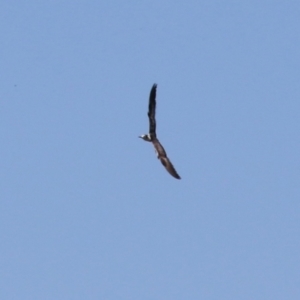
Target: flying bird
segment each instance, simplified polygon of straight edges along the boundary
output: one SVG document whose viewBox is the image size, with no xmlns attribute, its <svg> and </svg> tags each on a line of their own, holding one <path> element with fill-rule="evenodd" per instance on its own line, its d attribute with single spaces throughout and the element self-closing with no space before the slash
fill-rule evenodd
<svg viewBox="0 0 300 300">
<path fill-rule="evenodd" d="M 181 179 L 168 157 L 165 150 L 157 138 L 156 133 L 156 121 L 155 117 L 156 105 L 156 94 L 157 84 L 154 84 L 150 92 L 149 101 L 148 113 L 150 128 L 149 127 L 149 132 L 150 133 L 139 136 L 141 138 L 145 141 L 152 142 L 152 143 L 154 147 L 158 158 L 166 169 L 171 175 L 177 179 Z"/>
</svg>

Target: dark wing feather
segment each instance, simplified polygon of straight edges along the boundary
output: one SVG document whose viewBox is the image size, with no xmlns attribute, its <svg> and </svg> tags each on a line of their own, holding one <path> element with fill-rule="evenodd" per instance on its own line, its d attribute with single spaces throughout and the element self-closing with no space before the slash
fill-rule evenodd
<svg viewBox="0 0 300 300">
<path fill-rule="evenodd" d="M 155 118 L 156 100 L 156 92 L 157 84 L 154 84 L 152 87 L 151 92 L 150 90 L 149 103 L 148 114 L 150 126 L 149 131 L 150 135 L 154 137 L 156 136 L 156 122 Z"/>
<path fill-rule="evenodd" d="M 159 140 L 155 137 L 152 141 L 153 144 L 156 150 L 158 157 L 158 158 L 162 157 L 166 157 L 167 155 L 165 150 L 161 144 L 160 144 Z"/>
<path fill-rule="evenodd" d="M 165 150 L 157 138 L 156 138 L 152 140 L 152 142 L 156 150 L 158 157 L 163 165 L 170 174 L 174 177 L 178 179 L 181 179 L 171 162 L 168 158 Z"/>
<path fill-rule="evenodd" d="M 169 161 L 168 157 L 160 157 L 160 160 L 161 162 L 169 173 L 174 177 L 177 179 L 181 179 L 177 172 L 176 171 L 170 160 Z"/>
</svg>

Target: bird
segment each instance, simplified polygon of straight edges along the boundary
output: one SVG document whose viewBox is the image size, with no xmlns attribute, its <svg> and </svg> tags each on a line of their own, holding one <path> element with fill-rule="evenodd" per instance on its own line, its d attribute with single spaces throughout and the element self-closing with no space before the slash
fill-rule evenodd
<svg viewBox="0 0 300 300">
<path fill-rule="evenodd" d="M 175 169 L 170 160 L 167 156 L 166 152 L 164 148 L 159 141 L 156 134 L 156 121 L 155 117 L 156 107 L 156 96 L 157 84 L 153 84 L 153 85 L 150 92 L 149 99 L 148 113 L 149 123 L 149 132 L 150 133 L 139 136 L 140 139 L 141 137 L 144 141 L 151 142 L 153 145 L 158 158 L 166 169 L 173 177 L 177 179 L 181 179 L 181 178 Z"/>
</svg>

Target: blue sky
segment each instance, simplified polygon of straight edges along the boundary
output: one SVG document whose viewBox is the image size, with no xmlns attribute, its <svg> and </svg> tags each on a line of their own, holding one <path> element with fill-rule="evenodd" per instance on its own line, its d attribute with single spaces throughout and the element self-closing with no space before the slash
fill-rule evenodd
<svg viewBox="0 0 300 300">
<path fill-rule="evenodd" d="M 0 113 L 0 200 L 0 299 L 103 299 L 107 300 L 188 299 L 299 299 L 300 295 L 300 200 L 299 176 L 300 166 L 300 84 L 300 3 L 296 1 L 189 1 L 182 3 L 171 1 L 6 1 L 1 4 L 0 19 L 1 48 L 0 91 L 1 106 Z M 148 130 L 147 108 L 150 89 L 154 81 L 157 85 L 157 134 L 182 179 L 178 181 L 167 173 L 156 158 L 152 145 L 137 138 Z"/>
</svg>

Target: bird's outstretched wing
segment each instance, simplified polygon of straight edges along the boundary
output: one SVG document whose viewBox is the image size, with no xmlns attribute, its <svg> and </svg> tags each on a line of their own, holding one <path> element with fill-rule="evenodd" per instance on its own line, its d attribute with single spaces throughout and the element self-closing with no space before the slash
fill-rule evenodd
<svg viewBox="0 0 300 300">
<path fill-rule="evenodd" d="M 152 143 L 157 153 L 157 155 L 163 165 L 170 174 L 177 179 L 181 179 L 168 157 L 165 150 L 157 138 L 152 139 Z"/>
<path fill-rule="evenodd" d="M 169 161 L 168 157 L 160 157 L 160 160 L 163 165 L 170 174 L 177 179 L 181 179 L 177 172 L 176 171 L 170 160 Z"/>
<path fill-rule="evenodd" d="M 156 122 L 155 118 L 156 102 L 156 92 L 157 84 L 153 84 L 152 88 L 150 92 L 149 99 L 149 104 L 148 113 L 150 128 L 149 127 L 149 132 L 152 137 L 155 137 L 156 135 Z"/>
</svg>

